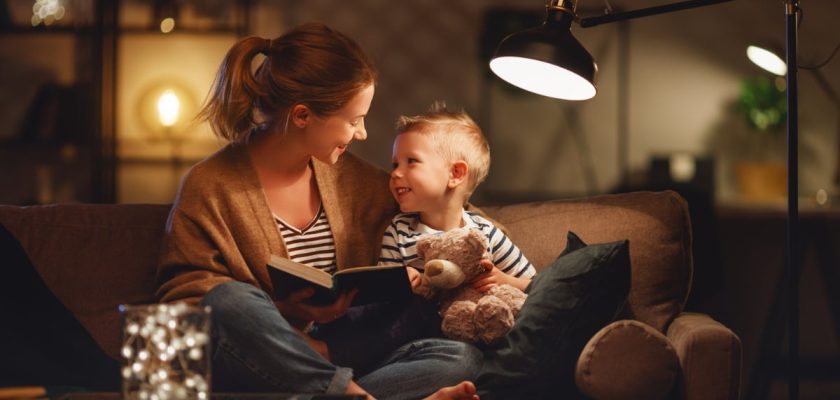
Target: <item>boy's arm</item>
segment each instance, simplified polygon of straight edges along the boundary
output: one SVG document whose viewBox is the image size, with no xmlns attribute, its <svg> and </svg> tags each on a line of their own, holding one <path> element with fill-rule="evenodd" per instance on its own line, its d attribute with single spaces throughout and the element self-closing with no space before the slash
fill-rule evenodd
<svg viewBox="0 0 840 400">
<path fill-rule="evenodd" d="M 505 235 L 501 230 L 491 224 L 489 227 L 485 229 L 490 245 L 491 260 L 500 271 L 517 278 L 531 279 L 536 274 L 536 270 L 526 257 L 510 238 Z"/>
<path fill-rule="evenodd" d="M 412 289 L 416 293 L 426 296 L 428 291 L 419 291 L 422 284 L 422 274 L 416 269 L 407 265 L 398 245 L 397 239 L 396 225 L 391 223 L 383 235 L 381 251 L 380 256 L 378 261 L 378 265 L 390 265 L 399 264 L 405 267 L 408 274 Z"/>
<path fill-rule="evenodd" d="M 400 252 L 396 238 L 397 234 L 395 225 L 391 223 L 383 234 L 381 250 L 377 265 L 396 264 L 405 265 L 403 258 Z"/>
<path fill-rule="evenodd" d="M 487 220 L 475 214 L 470 215 L 488 239 L 490 259 L 484 262 L 488 272 L 479 276 L 471 282 L 473 288 L 481 292 L 487 292 L 493 285 L 506 283 L 523 290 L 527 287 L 532 277 L 536 274 L 536 270 L 516 245 L 497 227 Z"/>
</svg>

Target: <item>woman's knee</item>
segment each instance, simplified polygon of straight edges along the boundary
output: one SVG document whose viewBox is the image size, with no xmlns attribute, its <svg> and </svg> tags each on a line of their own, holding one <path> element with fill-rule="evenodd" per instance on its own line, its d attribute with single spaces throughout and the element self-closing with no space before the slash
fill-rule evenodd
<svg viewBox="0 0 840 400">
<path fill-rule="evenodd" d="M 237 281 L 231 281 L 223 283 L 217 285 L 205 294 L 201 301 L 201 305 L 210 306 L 212 314 L 216 316 L 235 314 L 242 312 L 242 307 L 247 307 L 247 305 L 257 299 L 264 302 L 266 296 L 264 292 L 250 284 Z"/>
</svg>

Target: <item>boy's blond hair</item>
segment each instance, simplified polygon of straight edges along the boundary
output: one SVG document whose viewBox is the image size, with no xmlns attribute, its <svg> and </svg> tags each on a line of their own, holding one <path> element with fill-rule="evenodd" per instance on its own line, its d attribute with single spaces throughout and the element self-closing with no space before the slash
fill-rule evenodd
<svg viewBox="0 0 840 400">
<path fill-rule="evenodd" d="M 468 165 L 467 198 L 488 175 L 490 163 L 490 151 L 489 146 L 480 128 L 464 111 L 454 112 L 447 110 L 445 102 L 436 100 L 425 113 L 414 116 L 399 116 L 397 124 L 397 135 L 410 131 L 419 133 L 429 136 L 432 140 L 435 148 L 445 161 L 450 162 L 462 160 Z"/>
</svg>

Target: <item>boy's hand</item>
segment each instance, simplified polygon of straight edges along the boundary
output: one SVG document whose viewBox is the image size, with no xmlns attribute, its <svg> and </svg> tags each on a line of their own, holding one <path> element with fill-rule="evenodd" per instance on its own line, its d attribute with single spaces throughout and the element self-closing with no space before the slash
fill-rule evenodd
<svg viewBox="0 0 840 400">
<path fill-rule="evenodd" d="M 470 282 L 471 286 L 476 290 L 483 293 L 488 291 L 492 286 L 499 284 L 509 284 L 523 291 L 530 281 L 525 278 L 518 278 L 507 274 L 495 267 L 492 261 L 485 259 L 481 260 L 481 265 L 485 268 L 486 272 L 478 276 L 471 281 Z"/>
<path fill-rule="evenodd" d="M 436 289 L 431 287 L 426 277 L 418 270 L 412 267 L 406 267 L 410 282 L 412 292 L 428 300 L 433 299 L 436 295 Z"/>
<path fill-rule="evenodd" d="M 497 284 L 506 283 L 504 280 L 507 275 L 493 265 L 493 262 L 487 259 L 482 259 L 480 263 L 485 269 L 484 273 L 476 277 L 470 281 L 470 285 L 475 289 L 483 293 L 488 291 L 493 286 Z"/>
<path fill-rule="evenodd" d="M 416 269 L 412 267 L 406 267 L 407 272 L 409 279 L 411 285 L 412 291 L 416 292 L 422 282 L 422 274 Z"/>
</svg>

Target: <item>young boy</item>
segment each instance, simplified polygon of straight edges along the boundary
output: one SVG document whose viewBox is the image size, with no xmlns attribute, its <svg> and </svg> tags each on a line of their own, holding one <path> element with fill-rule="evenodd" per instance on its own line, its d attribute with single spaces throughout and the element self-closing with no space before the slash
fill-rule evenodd
<svg viewBox="0 0 840 400">
<path fill-rule="evenodd" d="M 479 127 L 465 112 L 449 112 L 443 102 L 436 102 L 427 113 L 412 117 L 400 116 L 392 156 L 393 168 L 390 181 L 390 189 L 402 212 L 394 217 L 384 235 L 379 264 L 401 263 L 407 267 L 413 289 L 417 289 L 425 261 L 417 258 L 415 243 L 421 236 L 464 227 L 480 229 L 487 237 L 490 244 L 488 250 L 492 258 L 484 265 L 490 270 L 471 282 L 474 288 L 483 292 L 489 290 L 492 285 L 507 283 L 523 291 L 537 271 L 513 242 L 489 221 L 475 213 L 466 211 L 464 207 L 473 191 L 487 177 L 490 161 L 489 147 Z"/>
</svg>

